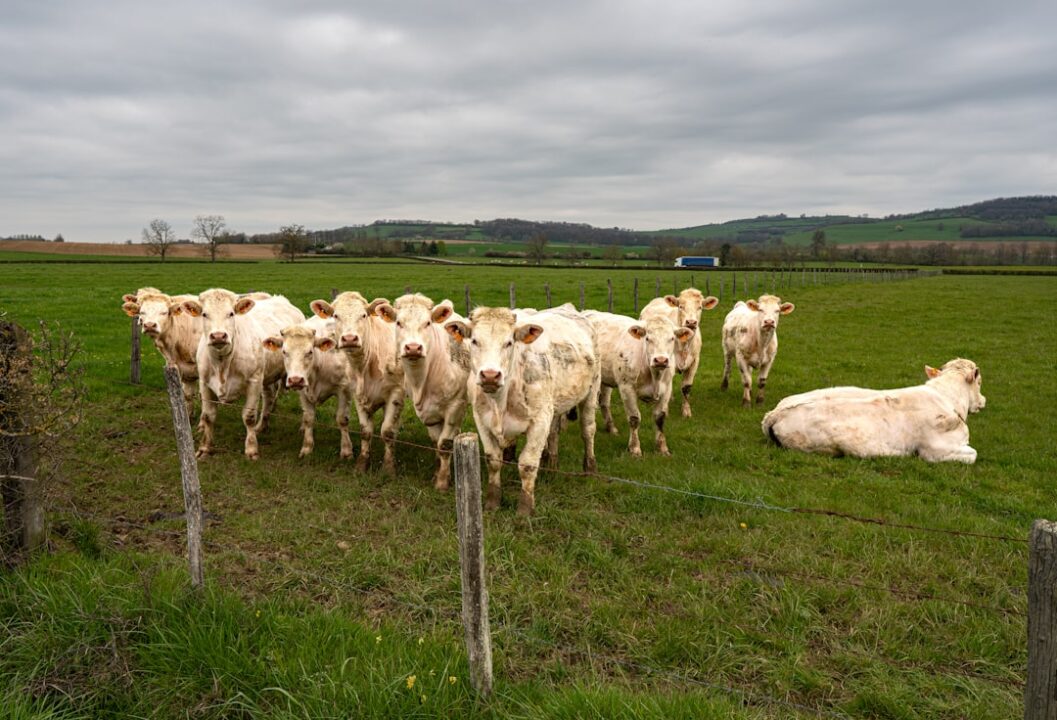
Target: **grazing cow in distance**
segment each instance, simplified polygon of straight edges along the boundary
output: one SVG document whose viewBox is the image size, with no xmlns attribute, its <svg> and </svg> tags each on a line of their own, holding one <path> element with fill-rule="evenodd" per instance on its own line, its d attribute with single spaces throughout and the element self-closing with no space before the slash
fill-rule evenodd
<svg viewBox="0 0 1057 720">
<path fill-rule="evenodd" d="M 782 302 L 778 296 L 766 294 L 755 300 L 739 301 L 726 317 L 723 326 L 722 342 L 724 354 L 724 370 L 720 389 L 727 390 L 732 361 L 736 361 L 743 383 L 743 406 L 748 407 L 752 405 L 752 369 L 758 369 L 758 391 L 755 403 L 762 404 L 764 400 L 764 390 L 771 367 L 776 357 L 778 347 L 777 328 L 780 316 L 792 313 L 796 307 L 790 302 Z"/>
<path fill-rule="evenodd" d="M 714 309 L 718 304 L 718 299 L 712 295 L 706 296 L 695 288 L 686 288 L 678 296 L 669 295 L 651 300 L 640 313 L 640 318 L 644 320 L 652 316 L 665 316 L 677 327 L 686 327 L 694 332 L 688 343 L 678 343 L 675 353 L 675 371 L 681 374 L 681 390 L 682 398 L 681 413 L 684 418 L 693 417 L 689 399 L 695 377 L 700 364 L 702 340 L 699 328 L 702 311 Z"/>
<path fill-rule="evenodd" d="M 535 506 L 535 483 L 543 450 L 552 440 L 552 429 L 559 428 L 558 417 L 578 407 L 584 446 L 583 469 L 592 473 L 596 468 L 594 449 L 595 419 L 601 376 L 594 330 L 587 320 L 575 313 L 557 310 L 539 312 L 521 320 L 515 312 L 505 308 L 477 307 L 466 321 L 450 320 L 444 327 L 458 342 L 469 342 L 470 370 L 466 389 L 487 459 L 489 474 L 488 509 L 498 509 L 501 499 L 501 474 L 504 450 L 515 445 L 521 434 L 527 438 L 517 462 L 522 488 L 518 506 L 518 514 L 531 515 Z"/>
<path fill-rule="evenodd" d="M 196 356 L 201 330 L 199 321 L 183 311 L 183 303 L 188 300 L 197 300 L 197 295 L 170 296 L 159 291 L 142 289 L 134 295 L 123 296 L 137 298 L 123 302 L 122 309 L 129 317 L 139 316 L 141 332 L 149 337 L 168 365 L 176 367 L 181 379 L 183 395 L 189 419 L 193 416 L 194 397 L 197 393 L 198 375 Z"/>
<path fill-rule="evenodd" d="M 340 458 L 350 458 L 353 453 L 349 430 L 349 408 L 353 401 L 353 382 L 351 372 L 344 357 L 336 351 L 335 322 L 312 316 L 303 323 L 284 328 L 279 335 L 266 338 L 262 344 L 268 351 L 281 352 L 286 376 L 286 388 L 297 391 L 302 408 L 302 426 L 303 441 L 299 456 L 303 458 L 312 453 L 314 446 L 314 430 L 317 407 L 333 396 L 337 397 L 337 424 L 341 433 Z"/>
<path fill-rule="evenodd" d="M 279 380 L 284 370 L 281 355 L 264 350 L 263 339 L 279 333 L 284 327 L 303 322 L 305 316 L 284 297 L 277 296 L 259 300 L 243 297 L 224 289 L 211 289 L 200 293 L 197 299 L 184 301 L 183 310 L 195 318 L 200 318 L 201 334 L 196 355 L 202 404 L 201 426 L 202 434 L 197 456 L 202 457 L 212 453 L 217 403 L 231 403 L 244 394 L 246 398 L 242 416 L 246 431 L 245 456 L 252 460 L 259 459 L 258 433 L 264 429 L 268 415 L 274 405 Z"/>
<path fill-rule="evenodd" d="M 638 432 L 641 420 L 638 404 L 640 399 L 654 405 L 653 416 L 656 429 L 655 438 L 659 454 L 670 455 L 664 432 L 664 426 L 672 393 L 672 384 L 675 368 L 675 357 L 680 347 L 686 345 L 696 333 L 685 326 L 677 327 L 663 314 L 653 314 L 642 320 L 605 312 L 588 310 L 583 313 L 595 329 L 602 370 L 600 403 L 607 432 L 617 433 L 610 408 L 612 388 L 618 388 L 629 424 L 628 451 L 637 458 L 642 455 Z"/>
<path fill-rule="evenodd" d="M 450 299 L 435 305 L 431 299 L 421 294 L 409 294 L 397 298 L 391 306 L 387 303 L 377 306 L 379 317 L 395 325 L 395 351 L 403 367 L 404 386 L 418 417 L 424 424 L 436 449 L 438 464 L 433 480 L 435 488 L 442 491 L 448 489 L 450 482 L 453 439 L 461 428 L 467 405 L 467 379 L 469 372 L 469 353 L 466 346 L 454 340 L 444 329 L 444 322 L 465 320 L 454 312 Z"/>
<path fill-rule="evenodd" d="M 969 445 L 968 415 L 984 408 L 987 400 L 981 393 L 982 378 L 979 368 L 972 361 L 959 358 L 948 362 L 939 369 L 925 366 L 927 381 L 922 385 L 890 390 L 875 390 L 852 387 L 827 388 L 786 397 L 762 419 L 763 433 L 782 447 L 834 456 L 850 455 L 857 457 L 916 456 L 930 462 L 954 461 L 973 464 L 978 452 Z"/>
<path fill-rule="evenodd" d="M 338 349 L 343 352 L 352 374 L 355 405 L 360 425 L 361 451 L 356 463 L 357 470 L 366 471 L 369 467 L 371 444 L 374 433 L 374 413 L 384 407 L 381 434 L 385 447 L 382 469 L 386 474 L 395 474 L 395 446 L 405 395 L 402 366 L 396 357 L 394 326 L 377 315 L 377 307 L 389 302 L 382 297 L 369 302 L 358 292 L 351 291 L 339 294 L 332 303 L 322 299 L 311 302 L 311 310 L 320 318 L 335 320 Z"/>
</svg>

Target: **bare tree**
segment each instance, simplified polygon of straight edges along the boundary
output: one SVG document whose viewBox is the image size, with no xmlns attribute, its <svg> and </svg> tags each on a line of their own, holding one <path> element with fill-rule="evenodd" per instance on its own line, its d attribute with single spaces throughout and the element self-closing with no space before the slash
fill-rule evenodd
<svg viewBox="0 0 1057 720">
<path fill-rule="evenodd" d="M 537 265 L 541 265 L 546 256 L 546 248 L 548 244 L 548 236 L 544 233 L 537 233 L 530 237 L 527 243 L 528 255 L 535 261 Z"/>
<path fill-rule="evenodd" d="M 194 218 L 191 237 L 204 243 L 205 252 L 209 255 L 211 262 L 215 262 L 220 249 L 220 241 L 226 234 L 226 225 L 225 218 L 220 215 L 199 215 Z"/>
<path fill-rule="evenodd" d="M 307 249 L 308 243 L 308 239 L 304 226 L 293 224 L 295 225 L 282 226 L 279 231 L 278 244 L 276 248 L 276 254 L 280 257 L 285 258 L 291 262 L 295 261 L 298 254 L 303 252 Z"/>
<path fill-rule="evenodd" d="M 142 230 L 143 242 L 149 255 L 159 255 L 163 262 L 169 250 L 176 242 L 175 234 L 170 225 L 166 221 L 156 218 L 150 222 L 149 227 Z"/>
</svg>

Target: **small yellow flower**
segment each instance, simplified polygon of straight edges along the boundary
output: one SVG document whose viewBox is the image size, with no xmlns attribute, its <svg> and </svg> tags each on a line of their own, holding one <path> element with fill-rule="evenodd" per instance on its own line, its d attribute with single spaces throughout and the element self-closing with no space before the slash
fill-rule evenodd
<svg viewBox="0 0 1057 720">
<path fill-rule="evenodd" d="M 406 681 L 408 691 L 413 688 L 417 679 L 416 675 L 409 675 Z"/>
<path fill-rule="evenodd" d="M 435 676 L 435 670 L 433 669 L 431 669 L 429 673 L 430 678 Z"/>
<path fill-rule="evenodd" d="M 743 522 L 742 521 L 739 525 L 740 528 L 743 529 L 747 529 L 747 524 Z"/>
<path fill-rule="evenodd" d="M 457 681 L 457 677 L 455 676 L 449 676 L 448 680 L 450 685 L 455 685 Z"/>
<path fill-rule="evenodd" d="M 425 642 L 423 637 L 419 637 L 418 640 L 418 645 L 423 645 L 424 643 Z"/>
<path fill-rule="evenodd" d="M 257 610 L 255 614 L 255 617 L 259 618 L 261 615 L 261 614 L 260 610 Z"/>
<path fill-rule="evenodd" d="M 427 696 L 424 694 L 422 694 L 420 699 L 420 703 L 424 704 L 426 702 Z"/>
</svg>

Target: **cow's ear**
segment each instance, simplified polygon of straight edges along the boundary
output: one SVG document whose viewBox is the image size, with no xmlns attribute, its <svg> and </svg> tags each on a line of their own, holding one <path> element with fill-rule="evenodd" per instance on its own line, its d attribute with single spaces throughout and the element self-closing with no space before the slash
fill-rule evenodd
<svg viewBox="0 0 1057 720">
<path fill-rule="evenodd" d="M 457 342 L 461 342 L 465 339 L 472 337 L 472 330 L 471 326 L 461 321 L 455 320 L 445 324 L 444 328 Z"/>
<path fill-rule="evenodd" d="M 758 302 L 754 299 L 750 299 L 745 302 L 746 306 L 751 310 L 758 312 L 760 311 L 760 307 Z"/>
<path fill-rule="evenodd" d="M 790 302 L 785 302 L 780 305 L 780 313 L 783 315 L 787 315 L 793 312 L 795 308 L 794 304 Z"/>
<path fill-rule="evenodd" d="M 704 299 L 703 304 L 703 308 L 706 310 L 711 310 L 715 308 L 719 303 L 718 297 L 713 296 L 709 296 Z"/>
<path fill-rule="evenodd" d="M 930 379 L 934 379 L 940 376 L 941 372 L 942 371 L 925 364 L 925 370 L 926 376 Z"/>
<path fill-rule="evenodd" d="M 183 304 L 179 302 L 173 303 L 169 306 L 169 311 L 170 315 L 175 316 L 182 314 L 183 310 Z"/>
<path fill-rule="evenodd" d="M 235 304 L 234 309 L 237 314 L 242 315 L 247 313 L 254 307 L 256 303 L 252 298 L 246 297 L 241 297 Z"/>
<path fill-rule="evenodd" d="M 334 316 L 334 308 L 330 303 L 322 299 L 318 299 L 310 302 L 310 307 L 314 314 L 319 317 L 325 319 L 329 319 Z"/>
<path fill-rule="evenodd" d="M 453 314 L 453 310 L 451 306 L 446 304 L 442 304 L 434 308 L 431 313 L 431 321 L 438 324 L 443 323 Z"/>
<path fill-rule="evenodd" d="M 684 343 L 690 340 L 694 336 L 694 331 L 686 327 L 682 327 L 675 330 L 675 336 L 679 342 Z"/>
<path fill-rule="evenodd" d="M 674 307 L 679 307 L 679 302 L 678 298 L 674 295 L 669 294 L 664 297 L 664 299 L 669 306 Z"/>
<path fill-rule="evenodd" d="M 132 294 L 127 293 L 122 296 L 122 301 L 126 303 L 129 302 L 135 302 L 137 299 L 137 294 Z"/>
<path fill-rule="evenodd" d="M 324 352 L 330 352 L 336 345 L 334 339 L 329 337 L 322 337 L 320 338 L 316 338 L 314 342 L 315 347 Z"/>
<path fill-rule="evenodd" d="M 200 303 L 195 300 L 188 300 L 183 303 L 183 307 L 186 312 L 193 317 L 199 317 L 203 314 L 203 309 Z"/>
<path fill-rule="evenodd" d="M 139 306 L 136 302 L 132 301 L 127 301 L 122 304 L 122 309 L 128 317 L 133 317 L 139 314 Z"/>
<path fill-rule="evenodd" d="M 641 339 L 646 336 L 646 332 L 645 328 L 640 325 L 633 325 L 628 328 L 628 333 L 633 337 L 637 339 Z"/>
<path fill-rule="evenodd" d="M 966 375 L 966 381 L 968 384 L 972 384 L 976 382 L 980 375 L 980 370 L 977 366 L 972 372 Z"/>
<path fill-rule="evenodd" d="M 277 337 L 273 336 L 264 339 L 262 342 L 263 347 L 270 351 L 275 352 L 281 349 L 284 341 L 282 337 Z"/>
<path fill-rule="evenodd" d="M 542 334 L 544 330 L 541 326 L 534 324 L 527 324 L 517 328 L 514 333 L 515 339 L 525 344 L 530 344 L 536 341 Z"/>
<path fill-rule="evenodd" d="M 367 307 L 367 312 L 368 316 L 377 314 L 378 308 L 383 305 L 389 305 L 388 299 L 383 298 L 376 298 L 369 303 Z"/>
<path fill-rule="evenodd" d="M 389 323 L 395 322 L 397 317 L 395 309 L 387 302 L 383 302 L 374 309 L 373 313 L 385 321 Z M 367 313 L 371 314 L 370 309 Z"/>
</svg>

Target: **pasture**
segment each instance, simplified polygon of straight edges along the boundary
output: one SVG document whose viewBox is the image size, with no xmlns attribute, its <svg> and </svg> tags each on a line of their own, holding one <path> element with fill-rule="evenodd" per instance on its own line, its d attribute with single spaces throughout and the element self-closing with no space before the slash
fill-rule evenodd
<svg viewBox="0 0 1057 720">
<path fill-rule="evenodd" d="M 462 637 L 453 496 L 432 490 L 430 450 L 399 445 L 397 478 L 357 473 L 339 458 L 332 400 L 318 414 L 315 455 L 298 461 L 300 409 L 287 392 L 262 439 L 260 463 L 245 460 L 237 408 L 220 408 L 216 455 L 199 463 L 206 509 L 213 517 L 205 532 L 207 594 L 197 599 L 187 592 L 179 476 L 159 354 L 145 340 L 143 385 L 128 385 L 129 320 L 119 310 L 121 294 L 147 284 L 177 293 L 217 286 L 282 293 L 302 309 L 335 287 L 393 299 L 409 286 L 436 299 L 451 297 L 461 313 L 464 283 L 476 304 L 507 305 L 509 283 L 517 282 L 519 305 L 543 307 L 545 281 L 555 302 L 576 301 L 583 281 L 588 307 L 606 308 L 606 278 L 613 279 L 617 312 L 631 313 L 631 280 L 640 280 L 640 306 L 653 295 L 652 272 L 449 267 L 393 264 L 0 265 L 0 311 L 29 326 L 44 317 L 76 332 L 85 347 L 91 400 L 66 477 L 52 488 L 55 553 L 0 581 L 0 701 L 8 716 L 295 717 L 712 717 L 999 718 L 1019 715 L 1025 662 L 1026 544 L 909 529 L 904 524 L 1025 539 L 1032 519 L 1057 515 L 1053 492 L 1057 390 L 1051 371 L 1057 331 L 1035 312 L 1054 294 L 1053 278 L 944 276 L 890 283 L 849 283 L 781 289 L 797 310 L 779 323 L 780 346 L 763 408 L 741 409 L 738 388 L 720 393 L 720 325 L 731 304 L 729 274 L 709 273 L 728 282 L 722 305 L 702 315 L 703 355 L 688 421 L 673 412 L 666 428 L 672 458 L 657 456 L 650 431 L 643 432 L 643 459 L 628 456 L 623 411 L 613 407 L 620 434 L 597 437 L 599 473 L 659 487 L 559 474 L 541 474 L 534 517 L 516 518 L 511 471 L 502 509 L 485 517 L 497 694 L 479 704 L 468 687 Z M 786 452 L 767 443 L 758 426 L 763 413 L 785 395 L 828 385 L 903 386 L 923 382 L 923 364 L 939 365 L 958 355 L 979 363 L 988 407 L 969 421 L 977 465 L 928 465 L 916 459 L 832 459 Z M 561 471 L 579 471 L 579 431 L 573 426 L 562 435 Z M 426 432 L 406 406 L 401 440 L 428 446 Z M 785 510 L 796 506 L 887 520 L 888 526 Z"/>
</svg>

